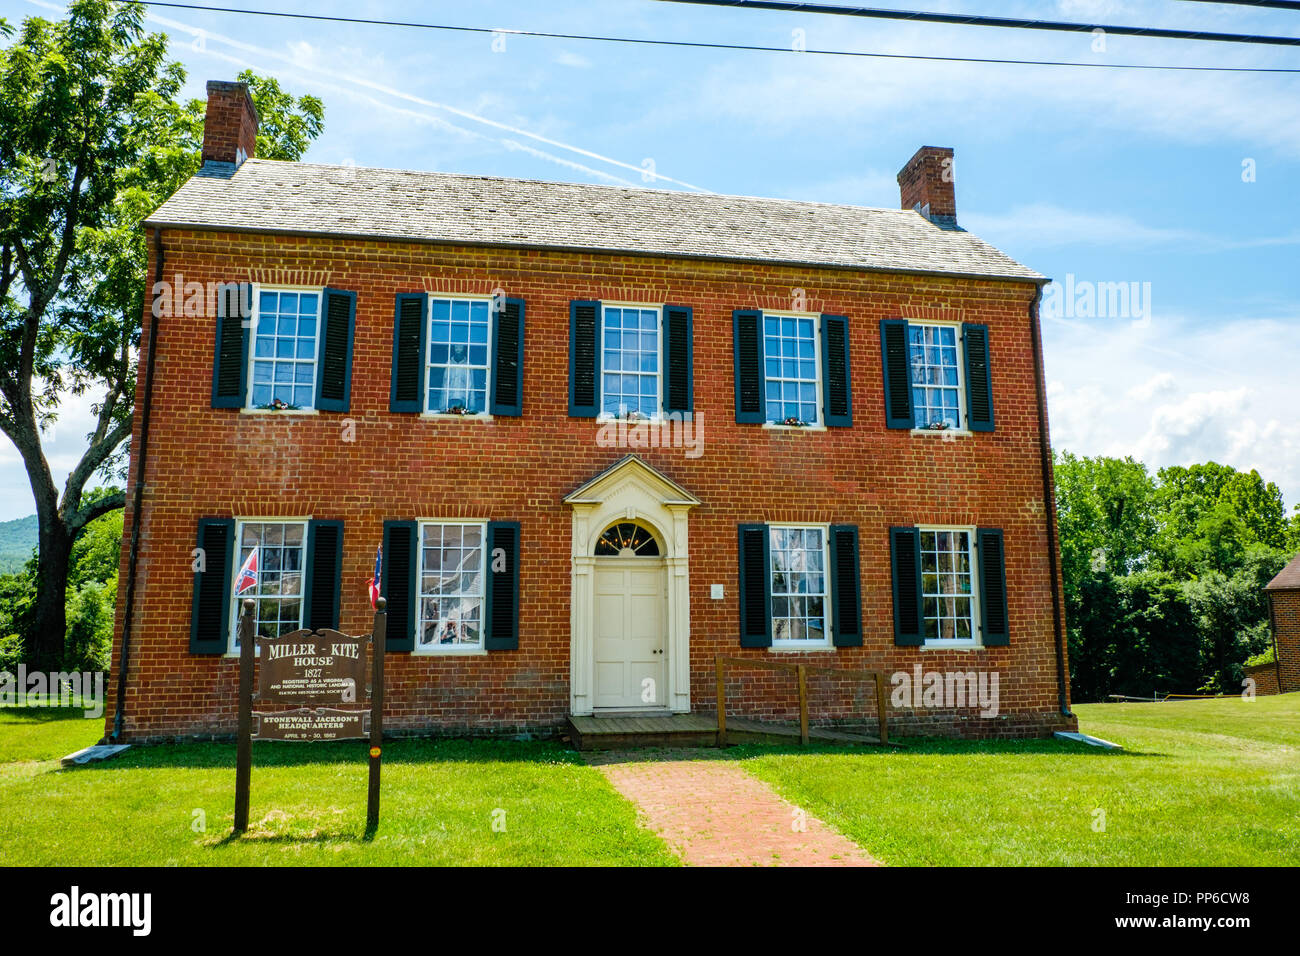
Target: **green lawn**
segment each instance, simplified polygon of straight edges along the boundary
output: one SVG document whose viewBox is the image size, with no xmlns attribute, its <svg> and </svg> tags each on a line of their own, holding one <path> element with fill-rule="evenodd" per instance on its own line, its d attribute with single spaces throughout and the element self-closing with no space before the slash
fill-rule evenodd
<svg viewBox="0 0 1300 956">
<path fill-rule="evenodd" d="M 0 864 L 168 865 L 291 864 L 674 865 L 677 861 L 656 836 L 637 827 L 635 810 L 575 754 L 553 743 L 397 740 L 385 746 L 383 821 L 372 842 L 363 839 L 367 769 L 362 743 L 255 745 L 250 832 L 238 840 L 229 840 L 233 794 L 233 743 L 137 748 L 103 764 L 62 771 L 56 759 L 94 741 L 103 725 L 70 709 L 0 709 Z M 998 743 L 908 740 L 905 750 L 734 748 L 727 755 L 890 865 L 1296 865 L 1300 858 L 1300 694 L 1245 702 L 1238 699 L 1156 704 L 1110 704 L 1077 706 L 1082 730 L 1124 745 L 1122 754 L 1053 740 Z M 493 832 L 494 810 L 504 810 L 505 832 Z"/>
<path fill-rule="evenodd" d="M 364 840 L 367 770 L 363 742 L 305 745 L 255 744 L 249 831 L 241 840 L 228 840 L 233 810 L 234 744 L 207 744 L 138 748 L 99 765 L 60 770 L 58 758 L 95 741 L 103 722 L 82 720 L 76 710 L 0 709 L 0 865 L 606 865 L 675 865 L 677 860 L 654 834 L 638 828 L 634 808 L 615 792 L 598 772 L 558 745 L 542 743 L 393 740 L 385 744 L 381 824 L 372 842 Z M 504 832 L 494 832 L 493 821 L 504 819 Z"/>
<path fill-rule="evenodd" d="M 1153 704 L 1097 704 L 1076 706 L 1081 731 L 1124 745 L 1122 753 L 1055 741 L 992 743 L 910 740 L 903 752 L 822 750 L 812 753 L 750 749 L 736 754 L 748 770 L 772 784 L 788 799 L 836 827 L 882 861 L 893 865 L 1295 865 L 1300 862 L 1300 694 L 1244 701 L 1238 698 Z"/>
</svg>

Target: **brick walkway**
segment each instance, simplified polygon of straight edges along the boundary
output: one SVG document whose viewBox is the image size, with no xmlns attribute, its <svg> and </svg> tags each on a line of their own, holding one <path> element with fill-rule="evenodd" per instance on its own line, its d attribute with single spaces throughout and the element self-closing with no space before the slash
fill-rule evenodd
<svg viewBox="0 0 1300 956">
<path fill-rule="evenodd" d="M 766 784 L 713 752 L 673 751 L 650 755 L 646 753 L 586 753 L 587 761 L 598 768 L 619 792 L 637 805 L 644 823 L 660 835 L 687 864 L 703 866 L 873 866 L 880 865 L 859 847 L 811 815 L 798 816 L 794 806 L 781 798 Z M 807 828 L 801 833 L 794 823 L 802 822 Z"/>
</svg>

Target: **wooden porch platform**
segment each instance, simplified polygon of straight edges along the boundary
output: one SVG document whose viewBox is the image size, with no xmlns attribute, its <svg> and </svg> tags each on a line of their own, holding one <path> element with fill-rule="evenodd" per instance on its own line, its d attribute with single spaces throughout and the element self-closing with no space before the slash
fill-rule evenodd
<svg viewBox="0 0 1300 956">
<path fill-rule="evenodd" d="M 718 742 L 717 718 L 711 714 L 650 714 L 611 716 L 570 716 L 568 720 L 569 732 L 577 750 L 613 750 L 657 747 L 674 748 L 715 747 Z M 763 722 L 728 716 L 726 723 L 728 744 L 755 743 L 799 743 L 800 725 Z M 833 744 L 880 745 L 879 737 L 833 728 L 809 727 L 810 741 Z"/>
</svg>

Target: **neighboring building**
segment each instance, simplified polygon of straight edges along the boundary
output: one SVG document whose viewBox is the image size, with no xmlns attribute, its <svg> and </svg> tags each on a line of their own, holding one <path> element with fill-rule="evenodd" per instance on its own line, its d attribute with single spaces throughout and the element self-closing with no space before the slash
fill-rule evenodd
<svg viewBox="0 0 1300 956">
<path fill-rule="evenodd" d="M 713 711 L 717 654 L 881 670 L 998 674 L 997 716 L 981 719 L 977 702 L 893 710 L 899 730 L 1018 737 L 1071 728 L 1036 302 L 1045 279 L 957 227 L 950 149 L 922 148 L 902 172 L 902 210 L 255 160 L 256 114 L 242 84 L 210 83 L 203 169 L 150 217 L 157 319 L 146 313 L 132 459 L 133 490 L 144 460 L 140 507 L 127 506 L 122 588 L 129 660 L 121 732 L 132 741 L 235 731 L 235 573 L 253 547 L 259 548 L 258 627 L 269 634 L 325 625 L 364 634 L 372 624 L 367 588 L 381 539 L 389 614 L 386 731 L 425 733 L 551 731 L 572 715 L 632 710 Z M 727 691 L 734 714 L 785 719 L 797 713 L 786 675 L 736 670 Z M 875 712 L 872 687 L 818 677 L 812 688 L 813 720 L 850 722 Z"/>
<path fill-rule="evenodd" d="M 1284 693 L 1300 691 L 1300 555 L 1296 555 L 1266 586 L 1275 653 L 1275 664 L 1252 668 L 1247 675 L 1256 678 L 1258 693 Z"/>
</svg>

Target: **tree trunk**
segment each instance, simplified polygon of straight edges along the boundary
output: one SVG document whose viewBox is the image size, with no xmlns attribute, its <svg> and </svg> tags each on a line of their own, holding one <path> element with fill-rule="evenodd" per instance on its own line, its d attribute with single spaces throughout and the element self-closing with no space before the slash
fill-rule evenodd
<svg viewBox="0 0 1300 956">
<path fill-rule="evenodd" d="M 74 536 L 69 533 L 59 515 L 49 516 L 43 514 L 38 516 L 39 526 L 39 552 L 35 596 L 29 633 L 32 643 L 28 656 L 35 670 L 54 671 L 62 668 L 66 629 L 66 594 L 71 552 Z"/>
</svg>

